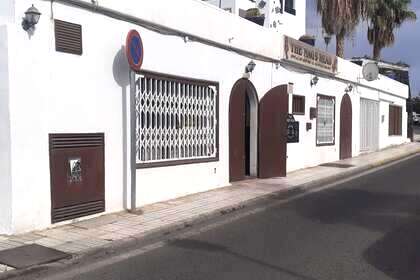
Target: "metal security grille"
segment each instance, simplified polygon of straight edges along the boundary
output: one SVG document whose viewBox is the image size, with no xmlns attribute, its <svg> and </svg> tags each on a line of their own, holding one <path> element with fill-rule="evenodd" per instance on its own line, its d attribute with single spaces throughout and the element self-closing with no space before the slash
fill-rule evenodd
<svg viewBox="0 0 420 280">
<path fill-rule="evenodd" d="M 379 102 L 371 100 L 361 98 L 360 101 L 360 151 L 373 151 L 379 149 Z"/>
<path fill-rule="evenodd" d="M 318 95 L 317 116 L 317 145 L 325 145 L 334 144 L 335 140 L 335 100 L 333 97 L 323 96 Z"/>
<path fill-rule="evenodd" d="M 170 162 L 215 159 L 217 155 L 217 112 L 218 98 L 217 85 L 207 83 L 154 75 L 141 74 L 136 76 L 135 86 L 136 90 L 136 142 L 137 146 L 136 157 L 137 165 L 146 167 L 158 163 L 165 164 Z"/>
</svg>

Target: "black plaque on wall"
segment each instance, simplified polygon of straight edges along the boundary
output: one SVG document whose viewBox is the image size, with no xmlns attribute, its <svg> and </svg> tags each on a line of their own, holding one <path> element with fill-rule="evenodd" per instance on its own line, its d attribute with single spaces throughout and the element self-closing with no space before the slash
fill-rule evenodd
<svg viewBox="0 0 420 280">
<path fill-rule="evenodd" d="M 295 121 L 294 116 L 291 114 L 289 114 L 287 118 L 287 143 L 298 143 L 299 141 L 299 122 Z"/>
</svg>

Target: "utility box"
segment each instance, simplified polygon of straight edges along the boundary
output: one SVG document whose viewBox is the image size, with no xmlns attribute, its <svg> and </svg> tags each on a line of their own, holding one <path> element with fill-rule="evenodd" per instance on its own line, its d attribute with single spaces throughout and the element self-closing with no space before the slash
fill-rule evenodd
<svg viewBox="0 0 420 280">
<path fill-rule="evenodd" d="M 98 213 L 105 212 L 105 186 L 104 133 L 97 133 L 93 134 L 49 134 L 50 160 L 52 219 L 52 223 L 60 222 Z"/>
</svg>

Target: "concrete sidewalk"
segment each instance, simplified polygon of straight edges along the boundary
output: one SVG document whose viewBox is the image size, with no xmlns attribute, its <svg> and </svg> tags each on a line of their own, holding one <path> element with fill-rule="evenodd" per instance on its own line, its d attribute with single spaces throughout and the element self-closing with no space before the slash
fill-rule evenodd
<svg viewBox="0 0 420 280">
<path fill-rule="evenodd" d="M 194 222 L 205 220 L 218 215 L 222 215 L 236 208 L 240 208 L 272 195 L 297 190 L 301 192 L 330 183 L 415 154 L 420 153 L 420 143 L 411 143 L 337 162 L 341 164 L 350 165 L 345 168 L 320 166 L 289 173 L 287 178 L 257 179 L 236 183 L 231 186 L 155 204 L 140 208 L 138 214 L 125 212 L 111 214 L 72 224 L 16 236 L 0 236 L 0 251 L 17 247 L 28 244 L 37 244 L 73 254 L 80 255 L 111 245 L 115 241 L 122 241 L 143 238 L 152 234 L 163 233 L 169 230 L 183 227 Z M 14 269 L 0 264 L 0 273 Z"/>
</svg>

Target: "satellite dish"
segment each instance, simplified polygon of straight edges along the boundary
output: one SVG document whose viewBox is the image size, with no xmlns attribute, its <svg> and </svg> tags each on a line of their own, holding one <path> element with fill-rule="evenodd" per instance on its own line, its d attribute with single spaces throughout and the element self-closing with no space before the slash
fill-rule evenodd
<svg viewBox="0 0 420 280">
<path fill-rule="evenodd" d="M 370 82 L 371 81 L 377 80 L 379 75 L 379 68 L 377 64 L 373 62 L 368 62 L 370 63 L 366 63 L 363 67 L 362 74 L 363 72 L 363 78 L 368 81 Z"/>
</svg>

